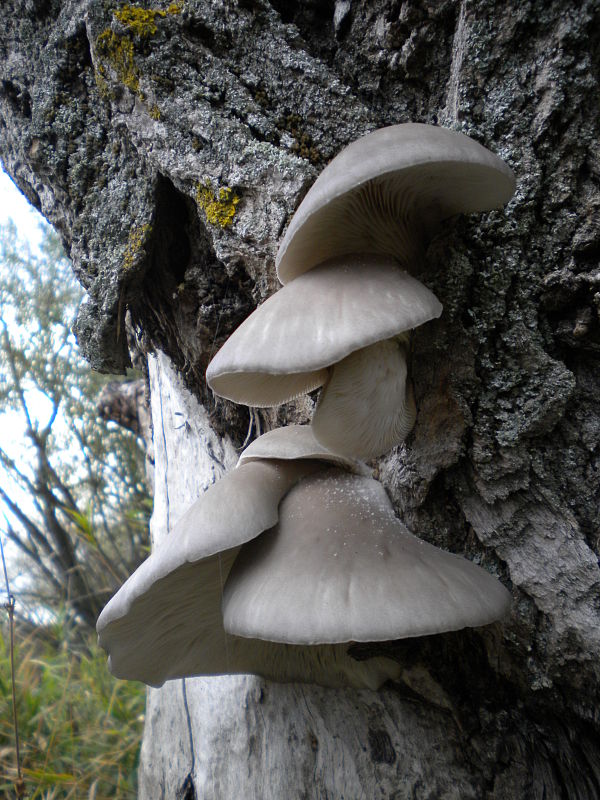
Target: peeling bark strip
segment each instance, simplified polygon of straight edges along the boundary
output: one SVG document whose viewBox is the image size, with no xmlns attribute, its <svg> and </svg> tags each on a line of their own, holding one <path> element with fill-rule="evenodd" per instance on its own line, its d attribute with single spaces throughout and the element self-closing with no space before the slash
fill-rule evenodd
<svg viewBox="0 0 600 800">
<path fill-rule="evenodd" d="M 3 163 L 33 203 L 60 229 L 88 296 L 76 326 L 81 346 L 96 368 L 119 370 L 128 362 L 127 335 L 134 331 L 144 350 L 165 352 L 150 359 L 156 476 L 154 535 L 160 537 L 201 491 L 233 464 L 248 427 L 248 411 L 212 401 L 202 378 L 207 361 L 236 325 L 275 288 L 273 255 L 288 220 L 321 167 L 344 145 L 371 129 L 405 120 L 455 126 L 507 160 L 518 176 L 518 190 L 507 211 L 450 223 L 429 249 L 423 274 L 418 276 L 445 304 L 442 318 L 415 333 L 413 374 L 419 415 L 410 446 L 380 460 L 379 475 L 410 529 L 430 542 L 474 559 L 513 588 L 513 617 L 505 626 L 351 649 L 357 659 L 384 652 L 402 666 L 402 681 L 377 694 L 269 684 L 254 678 L 189 679 L 186 688 L 194 745 L 192 754 L 180 684 L 150 692 L 140 777 L 142 798 L 174 798 L 184 786 L 206 800 L 305 798 L 439 797 L 511 800 L 600 797 L 598 568 L 600 495 L 599 263 L 600 171 L 598 91 L 600 23 L 598 2 L 472 0 L 339 2 L 264 0 L 127 3 L 98 0 L 6 0 L 0 25 L 0 151 Z M 263 428 L 308 418 L 310 399 L 261 416 Z"/>
</svg>

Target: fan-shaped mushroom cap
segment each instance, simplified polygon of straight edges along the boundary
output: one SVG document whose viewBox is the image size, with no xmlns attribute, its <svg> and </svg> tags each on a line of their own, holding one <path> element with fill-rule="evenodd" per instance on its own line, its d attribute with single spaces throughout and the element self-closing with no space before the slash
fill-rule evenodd
<svg viewBox="0 0 600 800">
<path fill-rule="evenodd" d="M 365 464 L 352 458 L 346 458 L 329 450 L 318 442 L 310 425 L 288 425 L 268 432 L 256 439 L 243 451 L 238 462 L 240 465 L 258 460 L 271 459 L 318 459 L 347 469 L 355 473 L 369 476 L 373 473 Z"/>
<path fill-rule="evenodd" d="M 424 285 L 400 269 L 387 257 L 368 255 L 352 255 L 334 259 L 317 267 L 274 294 L 237 328 L 210 363 L 207 372 L 208 385 L 219 395 L 249 406 L 270 406 L 277 405 L 320 386 L 327 380 L 329 367 L 356 350 L 414 328 L 440 315 L 443 306 Z"/>
<path fill-rule="evenodd" d="M 227 580 L 223 597 L 224 629 L 239 636 L 259 637 L 278 642 L 313 644 L 325 642 L 373 641 L 412 637 L 486 624 L 504 617 L 510 608 L 510 595 L 500 582 L 472 562 L 439 549 L 411 535 L 395 515 L 383 487 L 374 480 L 330 469 L 305 479 L 289 492 L 281 504 L 279 524 L 243 548 Z"/>
<path fill-rule="evenodd" d="M 398 675 L 399 666 L 385 657 L 359 662 L 347 655 L 345 646 L 331 645 L 316 648 L 283 645 L 229 636 L 223 628 L 221 608 L 222 588 L 241 545 L 277 522 L 279 500 L 296 480 L 324 466 L 316 461 L 269 461 L 246 462 L 210 488 L 185 514 L 167 537 L 125 583 L 104 609 L 97 622 L 100 645 L 109 653 L 109 668 L 116 677 L 139 680 L 158 687 L 169 679 L 194 675 L 254 673 L 279 681 L 309 681 L 328 686 L 356 686 L 376 689 L 386 680 Z"/>
<path fill-rule="evenodd" d="M 512 170 L 498 157 L 472 139 L 458 132 L 425 124 L 408 123 L 379 129 L 351 143 L 334 158 L 318 177 L 294 215 L 278 251 L 276 262 L 279 279 L 285 284 L 334 255 L 356 252 L 386 253 L 396 256 L 406 267 L 419 250 L 419 232 L 431 235 L 439 221 L 459 213 L 490 210 L 505 204 L 514 193 L 515 179 Z"/>
<path fill-rule="evenodd" d="M 202 631 L 209 640 L 215 613 L 220 618 L 220 603 L 222 584 L 241 545 L 275 524 L 278 518 L 278 505 L 285 492 L 302 476 L 319 467 L 312 462 L 258 461 L 242 465 L 211 486 L 186 512 L 168 536 L 122 586 L 100 614 L 97 624 L 100 645 L 109 651 L 109 667 L 116 676 L 138 679 L 150 684 L 161 683 L 180 670 L 179 663 L 186 661 L 189 641 L 198 639 L 193 631 Z M 209 647 L 205 654 L 209 664 L 212 657 Z"/>
</svg>

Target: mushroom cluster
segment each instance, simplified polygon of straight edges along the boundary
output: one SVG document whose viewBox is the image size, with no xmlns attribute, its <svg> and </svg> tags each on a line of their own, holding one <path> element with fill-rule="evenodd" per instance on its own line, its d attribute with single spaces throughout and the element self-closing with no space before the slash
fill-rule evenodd
<svg viewBox="0 0 600 800">
<path fill-rule="evenodd" d="M 306 196 L 288 228 L 276 260 L 282 287 L 236 330 L 208 366 L 207 381 L 218 395 L 252 406 L 274 406 L 323 386 L 311 426 L 290 426 L 265 433 L 245 450 L 236 469 L 214 485 L 191 507 L 165 539 L 113 597 L 98 619 L 99 642 L 108 652 L 112 673 L 158 686 L 172 677 L 253 672 L 278 681 L 303 680 L 330 686 L 377 687 L 400 672 L 397 663 L 383 656 L 358 662 L 348 654 L 348 643 L 391 640 L 483 625 L 501 618 L 509 609 L 510 595 L 500 582 L 468 560 L 449 554 L 413 536 L 396 516 L 385 491 L 361 460 L 377 457 L 406 438 L 417 416 L 407 364 L 410 330 L 441 315 L 442 304 L 414 275 L 427 243 L 441 221 L 460 212 L 491 209 L 507 202 L 514 190 L 514 176 L 504 162 L 468 137 L 433 126 L 408 124 L 378 130 L 351 144 L 328 165 Z"/>
<path fill-rule="evenodd" d="M 215 393 L 239 403 L 257 407 L 277 405 L 323 385 L 312 423 L 315 435 L 326 448 L 351 458 L 373 459 L 404 440 L 412 428 L 417 414 L 407 367 L 408 331 L 441 315 L 442 306 L 434 295 L 411 274 L 418 271 L 427 244 L 443 220 L 461 212 L 490 210 L 508 202 L 516 187 L 512 171 L 501 159 L 464 134 L 425 124 L 402 124 L 377 130 L 348 145 L 323 171 L 295 213 L 279 249 L 276 262 L 283 288 L 268 299 L 237 329 L 209 364 L 206 379 Z"/>
<path fill-rule="evenodd" d="M 256 673 L 278 681 L 306 680 L 326 685 L 377 688 L 387 679 L 398 677 L 399 666 L 383 656 L 359 662 L 347 654 L 348 643 L 397 639 L 486 624 L 501 617 L 509 607 L 510 595 L 498 581 L 472 562 L 443 551 L 412 536 L 396 516 L 384 490 L 364 465 L 327 452 L 315 439 L 309 426 L 288 426 L 263 435 L 244 452 L 236 469 L 214 485 L 189 509 L 167 537 L 112 598 L 98 620 L 99 643 L 110 653 L 109 664 L 114 675 L 157 685 L 176 677 L 230 673 Z"/>
</svg>

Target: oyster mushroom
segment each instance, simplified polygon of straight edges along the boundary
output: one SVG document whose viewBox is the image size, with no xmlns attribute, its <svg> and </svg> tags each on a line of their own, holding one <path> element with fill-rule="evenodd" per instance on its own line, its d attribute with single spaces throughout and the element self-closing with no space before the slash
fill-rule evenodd
<svg viewBox="0 0 600 800">
<path fill-rule="evenodd" d="M 460 213 L 490 210 L 504 205 L 514 195 L 515 175 L 504 161 L 468 136 L 440 127 L 415 123 L 406 123 L 379 129 L 360 138 L 343 149 L 320 174 L 295 213 L 278 250 L 276 265 L 280 281 L 285 284 L 333 256 L 364 252 L 385 254 L 394 257 L 407 270 L 413 270 L 421 261 L 425 246 L 442 220 Z"/>
<path fill-rule="evenodd" d="M 238 467 L 206 491 L 181 518 L 167 537 L 125 583 L 103 610 L 97 624 L 100 645 L 109 653 L 109 668 L 116 677 L 139 680 L 157 687 L 169 679 L 194 675 L 254 673 L 279 681 L 309 681 L 331 686 L 348 685 L 375 688 L 398 673 L 398 666 L 387 658 L 377 658 L 359 662 L 349 657 L 346 646 L 334 644 L 317 647 L 290 646 L 228 635 L 223 626 L 221 607 L 223 585 L 242 544 L 276 525 L 280 499 L 296 481 L 333 463 L 360 470 L 366 469 L 328 453 L 317 445 L 310 429 L 293 426 L 289 434 L 283 429 L 265 435 L 266 443 L 257 440 L 243 457 Z"/>
<path fill-rule="evenodd" d="M 223 599 L 224 626 L 232 634 L 281 642 L 308 645 L 332 643 L 378 641 L 420 636 L 488 624 L 505 616 L 509 612 L 511 596 L 498 580 L 468 560 L 446 552 L 413 536 L 396 516 L 383 487 L 373 479 L 330 468 L 307 477 L 292 488 L 281 503 L 278 524 L 243 547 L 226 581 Z"/>
<path fill-rule="evenodd" d="M 275 405 L 324 385 L 313 423 L 315 435 L 325 447 L 345 455 L 366 459 L 377 457 L 405 439 L 417 416 L 406 364 L 407 331 L 441 314 L 441 306 L 432 294 L 402 270 L 418 271 L 428 239 L 435 233 L 441 221 L 460 212 L 489 210 L 507 202 L 515 190 L 514 174 L 501 159 L 465 135 L 439 127 L 411 123 L 382 128 L 348 145 L 323 171 L 295 213 L 279 249 L 276 262 L 279 278 L 286 287 L 263 304 L 232 336 L 208 367 L 207 380 L 215 392 L 229 399 L 254 406 Z M 381 331 L 375 323 L 379 302 L 383 307 Z M 352 282 L 352 303 L 347 303 L 346 280 Z M 393 288 L 384 287 L 381 275 L 385 272 Z M 348 326 L 355 328 L 360 342 L 348 333 Z M 405 315 L 407 308 L 416 312 L 410 322 Z M 394 316 L 393 303 L 399 304 Z"/>
<path fill-rule="evenodd" d="M 309 681 L 324 685 L 375 688 L 400 674 L 399 664 L 383 656 L 358 662 L 348 654 L 348 643 L 415 636 L 492 622 L 507 613 L 509 594 L 492 576 L 468 561 L 442 551 L 413 537 L 396 517 L 382 486 L 367 476 L 365 465 L 349 462 L 319 447 L 309 426 L 292 426 L 266 434 L 247 449 L 235 470 L 213 486 L 186 513 L 167 537 L 115 595 L 98 619 L 99 642 L 109 653 L 109 665 L 114 675 L 158 685 L 169 679 L 194 675 L 254 673 L 279 681 Z"/>
<path fill-rule="evenodd" d="M 385 256 L 358 254 L 330 260 L 298 278 L 265 301 L 230 337 L 210 363 L 207 372 L 208 385 L 219 395 L 250 406 L 273 406 L 325 385 L 313 422 L 314 434 L 322 445 L 349 458 L 372 458 L 385 452 L 404 438 L 414 423 L 415 409 L 406 365 L 407 331 L 440 315 L 442 306 L 427 288 Z"/>
</svg>

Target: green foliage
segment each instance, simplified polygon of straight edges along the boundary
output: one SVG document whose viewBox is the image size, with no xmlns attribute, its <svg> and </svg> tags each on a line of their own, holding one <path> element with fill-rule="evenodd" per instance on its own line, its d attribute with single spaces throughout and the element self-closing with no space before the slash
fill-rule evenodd
<svg viewBox="0 0 600 800">
<path fill-rule="evenodd" d="M 69 651 L 64 643 L 71 637 L 59 626 L 34 630 L 29 636 L 17 640 L 15 657 L 17 678 L 17 701 L 21 749 L 21 762 L 29 800 L 40 800 L 88 798 L 119 800 L 136 797 L 136 772 L 144 717 L 145 689 L 140 683 L 114 680 L 107 671 L 105 654 L 90 641 L 80 652 Z M 0 625 L 0 764 L 0 797 L 10 797 L 16 773 L 16 760 L 12 720 L 9 647 L 6 629 Z"/>
</svg>

